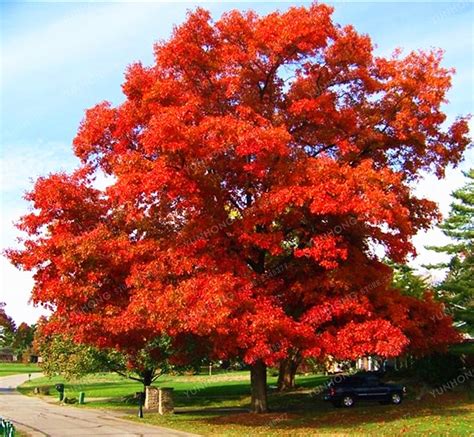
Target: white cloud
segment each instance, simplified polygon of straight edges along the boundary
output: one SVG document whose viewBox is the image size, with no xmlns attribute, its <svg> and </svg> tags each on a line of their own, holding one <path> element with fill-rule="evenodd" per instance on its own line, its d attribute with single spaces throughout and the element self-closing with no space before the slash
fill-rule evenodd
<svg viewBox="0 0 474 437">
<path fill-rule="evenodd" d="M 7 302 L 6 311 L 18 324 L 24 321 L 30 324 L 35 323 L 41 315 L 47 314 L 46 310 L 40 307 L 35 307 L 29 303 L 30 296 L 33 285 L 33 279 L 31 273 L 17 270 L 6 258 L 0 257 L 0 302 Z"/>
<path fill-rule="evenodd" d="M 57 172 L 70 170 L 80 162 L 75 159 L 72 153 L 71 146 L 62 143 L 38 141 L 35 145 L 31 146 L 15 145 L 8 145 L 2 146 L 2 150 L 0 158 L 0 190 L 1 194 L 24 192 L 32 186 L 31 182 L 39 176 L 48 174 L 50 172 Z"/>
<path fill-rule="evenodd" d="M 34 146 L 23 147 L 25 146 L 11 145 L 3 146 L 0 158 L 0 193 L 1 199 L 0 222 L 2 227 L 1 238 L 1 249 L 15 245 L 18 232 L 13 225 L 21 216 L 27 212 L 28 205 L 22 196 L 33 187 L 33 181 L 39 177 L 53 172 L 70 171 L 78 164 L 69 146 L 59 143 L 38 141 Z"/>
</svg>

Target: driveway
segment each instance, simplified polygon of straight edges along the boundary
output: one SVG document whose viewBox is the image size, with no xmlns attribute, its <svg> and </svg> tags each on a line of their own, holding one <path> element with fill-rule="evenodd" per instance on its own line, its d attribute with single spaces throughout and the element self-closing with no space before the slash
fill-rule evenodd
<svg viewBox="0 0 474 437">
<path fill-rule="evenodd" d="M 31 436 L 50 436 L 54 437 L 77 436 L 144 436 L 189 437 L 193 435 L 164 428 L 139 424 L 121 419 L 112 413 L 103 410 L 69 407 L 50 404 L 37 398 L 25 396 L 14 390 L 17 386 L 28 380 L 28 375 L 15 375 L 0 378 L 0 416 L 10 420 L 21 430 L 25 431 Z"/>
</svg>

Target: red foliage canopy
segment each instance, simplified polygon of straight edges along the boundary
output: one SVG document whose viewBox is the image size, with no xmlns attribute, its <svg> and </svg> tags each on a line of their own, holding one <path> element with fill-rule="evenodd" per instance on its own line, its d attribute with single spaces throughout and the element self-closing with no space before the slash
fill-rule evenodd
<svg viewBox="0 0 474 437">
<path fill-rule="evenodd" d="M 309 355 L 330 355 L 353 358 L 364 354 L 397 355 L 408 347 L 420 353 L 456 340 L 456 334 L 441 307 L 431 300 L 421 301 L 400 295 L 389 287 L 391 271 L 378 260 L 382 255 L 399 262 L 415 252 L 410 239 L 439 217 L 434 202 L 414 196 L 410 184 L 426 171 L 442 176 L 447 165 L 456 165 L 469 142 L 466 117 L 443 129 L 446 118 L 442 108 L 453 72 L 441 66 L 441 51 L 397 53 L 388 58 L 374 56 L 370 37 L 332 23 L 330 6 L 316 4 L 260 17 L 253 13 L 228 12 L 214 23 L 206 10 L 196 9 L 168 40 L 155 46 L 155 64 L 147 68 L 139 63 L 129 66 L 123 88 L 126 100 L 115 108 L 106 101 L 88 110 L 74 141 L 74 151 L 83 164 L 74 175 L 58 174 L 39 179 L 28 197 L 36 210 L 23 218 L 18 227 L 27 233 L 24 250 L 9 252 L 14 263 L 35 272 L 34 300 L 55 310 L 49 328 L 73 332 L 79 341 L 125 349 L 136 348 L 163 331 L 180 342 L 190 338 L 204 346 L 211 357 L 243 356 L 248 363 L 260 359 L 270 364 L 286 356 L 289 348 L 297 347 Z M 113 181 L 105 190 L 94 188 L 94 177 L 104 171 Z"/>
</svg>

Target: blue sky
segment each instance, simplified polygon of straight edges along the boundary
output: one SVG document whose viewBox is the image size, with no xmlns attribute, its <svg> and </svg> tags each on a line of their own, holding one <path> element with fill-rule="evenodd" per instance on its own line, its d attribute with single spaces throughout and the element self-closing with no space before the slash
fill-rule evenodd
<svg viewBox="0 0 474 437">
<path fill-rule="evenodd" d="M 21 196 L 31 185 L 31 180 L 39 175 L 63 169 L 70 170 L 77 164 L 70 146 L 85 109 L 105 99 L 117 104 L 122 101 L 121 86 L 125 66 L 139 59 L 145 64 L 151 64 L 153 43 L 170 35 L 173 25 L 183 21 L 187 10 L 199 5 L 211 10 L 214 17 L 229 9 L 254 9 L 261 13 L 309 2 L 269 2 L 206 2 L 88 3 L 66 2 L 16 2 L 2 3 L 0 7 L 1 55 L 1 123 L 0 127 L 1 199 L 1 249 L 14 245 L 16 232 L 11 223 L 28 209 Z M 335 7 L 334 21 L 344 24 L 351 23 L 361 32 L 369 34 L 377 46 L 377 54 L 388 55 L 398 46 L 408 50 L 420 48 L 441 47 L 446 51 L 444 64 L 457 70 L 449 96 L 448 114 L 451 119 L 458 115 L 473 112 L 473 35 L 474 9 L 472 2 L 341 2 L 331 2 Z M 30 273 L 16 271 L 3 257 L 1 261 L 0 301 L 7 302 L 7 311 L 18 321 L 34 322 L 42 311 L 27 304 L 32 284 Z M 446 179 L 439 181 L 430 176 L 417 187 L 417 191 L 439 202 L 442 212 L 448 212 L 450 192 L 463 184 L 461 169 L 449 170 Z M 423 248 L 423 244 L 432 244 L 443 237 L 435 230 L 417 236 L 415 240 L 420 253 L 413 265 L 421 265 L 430 255 Z M 461 168 L 474 167 L 474 154 L 471 148 Z"/>
</svg>

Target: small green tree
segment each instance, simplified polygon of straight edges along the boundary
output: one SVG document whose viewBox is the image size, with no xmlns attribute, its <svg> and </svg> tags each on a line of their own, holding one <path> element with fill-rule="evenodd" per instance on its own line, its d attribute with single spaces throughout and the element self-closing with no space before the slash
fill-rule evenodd
<svg viewBox="0 0 474 437">
<path fill-rule="evenodd" d="M 6 314 L 5 307 L 5 303 L 0 302 L 0 347 L 11 347 L 14 338 L 16 327 L 14 322 L 12 318 Z"/>
<path fill-rule="evenodd" d="M 33 344 L 36 327 L 35 325 L 29 325 L 23 321 L 18 327 L 14 333 L 11 346 L 15 354 L 19 357 L 23 357 L 24 360 L 26 354 L 31 351 Z"/>
<path fill-rule="evenodd" d="M 115 360 L 110 357 L 105 353 L 99 353 L 95 348 L 77 343 L 66 337 L 55 335 L 56 336 L 37 338 L 36 341 L 43 361 L 42 366 L 43 372 L 48 376 L 60 374 L 69 380 L 82 377 L 91 373 L 104 372 L 109 370 L 107 364 L 115 364 Z"/>
<path fill-rule="evenodd" d="M 69 337 L 59 335 L 49 336 L 38 334 L 35 341 L 43 360 L 42 368 L 45 374 L 49 376 L 60 374 L 69 380 L 82 377 L 88 374 L 103 372 L 114 372 L 124 377 L 140 382 L 145 386 L 149 386 L 158 378 L 169 371 L 170 367 L 168 360 L 169 356 L 169 341 L 163 338 L 157 339 L 146 348 L 139 351 L 132 357 L 114 350 L 100 349 L 96 347 L 75 342 Z"/>
<path fill-rule="evenodd" d="M 474 168 L 463 174 L 468 178 L 466 185 L 452 193 L 454 200 L 451 205 L 451 210 L 446 220 L 439 226 L 445 235 L 451 238 L 452 242 L 442 246 L 427 246 L 428 249 L 449 255 L 449 262 L 426 266 L 431 269 L 448 269 L 445 278 L 436 288 L 439 298 L 446 304 L 448 313 L 452 315 L 457 327 L 466 332 L 474 333 Z"/>
</svg>

